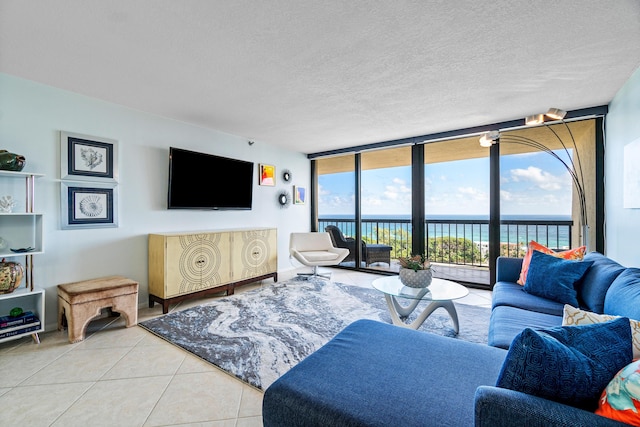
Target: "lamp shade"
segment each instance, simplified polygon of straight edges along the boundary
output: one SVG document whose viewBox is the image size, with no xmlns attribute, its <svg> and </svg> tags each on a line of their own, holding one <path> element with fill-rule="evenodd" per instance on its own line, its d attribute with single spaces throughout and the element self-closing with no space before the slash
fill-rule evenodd
<svg viewBox="0 0 640 427">
<path fill-rule="evenodd" d="M 525 124 L 528 126 L 538 125 L 543 123 L 544 121 L 544 115 L 542 114 L 538 114 L 534 115 L 528 116 L 525 119 Z"/>
</svg>

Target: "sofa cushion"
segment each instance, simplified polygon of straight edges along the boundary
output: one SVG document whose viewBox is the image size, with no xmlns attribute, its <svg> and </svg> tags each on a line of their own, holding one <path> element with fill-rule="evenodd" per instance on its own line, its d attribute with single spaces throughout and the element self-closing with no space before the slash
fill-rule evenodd
<svg viewBox="0 0 640 427">
<path fill-rule="evenodd" d="M 525 292 L 523 287 L 514 283 L 508 282 L 499 282 L 495 284 L 492 293 L 492 308 L 500 306 L 509 306 L 531 311 L 558 316 L 562 316 L 564 304 L 544 298 Z"/>
<path fill-rule="evenodd" d="M 597 252 L 591 252 L 584 256 L 584 261 L 591 261 L 593 263 L 580 282 L 576 286 L 580 306 L 585 309 L 597 313 L 603 313 L 605 297 L 607 291 L 609 287 L 616 278 L 625 268 L 621 265 L 607 257 Z"/>
<path fill-rule="evenodd" d="M 533 240 L 528 243 L 528 249 L 523 260 L 521 270 L 520 276 L 516 283 L 521 285 L 525 285 L 531 260 L 532 254 L 537 251 L 557 257 L 569 260 L 582 260 L 586 251 L 586 247 L 584 246 L 560 252 L 556 252 L 552 249 L 551 249 Z"/>
<path fill-rule="evenodd" d="M 472 426 L 474 422 L 474 394 L 479 385 L 494 385 L 507 351 L 483 345 L 368 320 L 360 320 L 351 324 L 325 345 L 309 356 L 282 376 L 265 391 L 263 402 L 263 421 L 265 427 L 286 425 L 291 426 L 394 426 L 431 425 L 436 419 L 441 425 L 460 426 Z"/>
<path fill-rule="evenodd" d="M 608 322 L 582 326 L 568 326 L 536 331 L 527 327 L 513 341 L 499 375 L 496 386 L 515 390 L 574 406 L 594 410 L 601 393 L 616 373 L 631 361 L 631 333 L 628 318 L 620 318 Z"/>
<path fill-rule="evenodd" d="M 593 313 L 593 312 L 582 310 L 565 304 L 562 323 L 563 326 L 576 326 L 583 325 L 606 322 L 617 318 L 617 316 Z M 634 358 L 640 358 L 640 321 L 630 319 L 630 324 L 632 335 L 632 349 Z"/>
<path fill-rule="evenodd" d="M 640 360 L 636 360 L 623 368 L 611 381 L 603 392 L 597 409 L 595 413 L 602 416 L 640 427 Z"/>
<path fill-rule="evenodd" d="M 488 344 L 491 346 L 508 349 L 515 337 L 527 327 L 534 328 L 549 328 L 561 326 L 562 320 L 562 315 L 551 315 L 508 306 L 498 306 L 492 310 L 488 334 Z M 519 285 L 513 285 L 520 287 Z"/>
<path fill-rule="evenodd" d="M 640 269 L 636 268 L 627 268 L 617 276 L 607 291 L 605 298 L 604 308 L 604 312 L 608 314 L 627 317 L 640 320 Z"/>
<path fill-rule="evenodd" d="M 588 261 L 579 261 L 567 260 L 543 253 L 535 250 L 532 256 L 526 281 L 524 286 L 524 290 L 529 293 L 565 304 L 569 304 L 574 306 L 578 306 L 577 293 L 575 289 L 575 285 L 584 275 L 592 263 Z"/>
</svg>

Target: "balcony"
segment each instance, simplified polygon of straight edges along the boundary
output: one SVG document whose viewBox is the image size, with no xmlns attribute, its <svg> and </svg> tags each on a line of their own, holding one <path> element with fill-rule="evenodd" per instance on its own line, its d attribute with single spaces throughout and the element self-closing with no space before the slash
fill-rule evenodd
<svg viewBox="0 0 640 427">
<path fill-rule="evenodd" d="M 472 284 L 489 285 L 488 241 L 489 231 L 489 221 L 480 219 L 429 219 L 425 220 L 427 256 L 435 264 L 435 276 Z M 500 228 L 500 256 L 524 257 L 529 240 L 534 240 L 548 247 L 559 249 L 571 248 L 571 220 L 503 219 Z M 412 245 L 412 227 L 410 219 L 368 218 L 362 220 L 361 234 L 365 244 L 382 244 L 391 246 L 391 263 L 376 263 L 361 266 L 365 268 L 391 272 L 399 271 L 398 257 L 410 256 Z M 355 219 L 324 217 L 319 219 L 319 230 L 323 231 L 327 225 L 337 226 L 345 236 L 355 237 L 356 231 Z"/>
</svg>

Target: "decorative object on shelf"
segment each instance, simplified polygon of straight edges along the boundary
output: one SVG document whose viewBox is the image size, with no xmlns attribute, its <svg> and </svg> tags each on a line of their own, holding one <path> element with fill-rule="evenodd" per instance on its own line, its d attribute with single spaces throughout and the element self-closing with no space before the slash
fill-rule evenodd
<svg viewBox="0 0 640 427">
<path fill-rule="evenodd" d="M 291 181 L 292 177 L 292 173 L 288 170 L 286 169 L 282 171 L 282 178 L 284 182 L 288 182 Z"/>
<path fill-rule="evenodd" d="M 261 164 L 259 166 L 259 185 L 266 186 L 275 186 L 275 175 L 276 171 L 275 166 L 271 165 Z"/>
<path fill-rule="evenodd" d="M 283 189 L 278 195 L 278 202 L 281 208 L 288 208 L 291 203 L 291 194 Z"/>
<path fill-rule="evenodd" d="M 60 131 L 61 149 L 61 180 L 117 182 L 118 174 L 118 143 L 116 140 L 73 133 Z"/>
<path fill-rule="evenodd" d="M 576 142 L 572 132 L 564 118 L 567 113 L 563 110 L 555 108 L 551 108 L 544 114 L 540 114 L 526 117 L 525 122 L 526 126 L 538 125 L 542 124 L 552 133 L 561 146 L 569 161 L 566 161 L 561 157 L 551 148 L 538 141 L 519 135 L 507 134 L 501 135 L 500 131 L 496 130 L 484 133 L 479 140 L 480 145 L 487 148 L 500 143 L 516 144 L 531 147 L 546 153 L 557 159 L 564 167 L 570 175 L 574 185 L 578 199 L 579 205 L 580 231 L 581 236 L 580 243 L 581 246 L 586 246 L 588 253 L 589 249 L 589 225 L 587 216 L 586 197 L 584 187 L 584 177 L 579 154 Z M 560 136 L 557 131 L 544 122 L 545 116 L 553 120 L 559 121 L 564 125 L 571 140 L 571 145 L 566 144 Z M 568 149 L 573 149 L 573 157 Z"/>
<path fill-rule="evenodd" d="M 117 185 L 113 184 L 87 183 L 79 183 L 61 182 L 61 211 L 62 229 L 118 227 L 118 196 Z"/>
<path fill-rule="evenodd" d="M 400 264 L 399 278 L 403 285 L 414 288 L 423 288 L 427 287 L 431 284 L 433 276 L 433 270 L 430 262 L 424 254 L 408 257 L 399 257 L 398 260 Z"/>
<path fill-rule="evenodd" d="M 306 187 L 294 186 L 294 204 L 299 205 L 304 205 L 306 200 Z"/>
<path fill-rule="evenodd" d="M 11 213 L 16 205 L 17 203 L 13 198 L 13 197 L 9 195 L 5 195 L 0 198 L 0 212 L 5 213 Z"/>
<path fill-rule="evenodd" d="M 33 247 L 28 247 L 26 248 L 10 248 L 11 251 L 15 253 L 25 253 L 30 252 L 35 250 L 35 248 Z"/>
<path fill-rule="evenodd" d="M 24 274 L 24 267 L 20 263 L 14 262 L 6 262 L 4 257 L 0 263 L 0 294 L 10 293 L 19 287 L 21 281 Z"/>
<path fill-rule="evenodd" d="M 10 310 L 9 315 L 11 317 L 17 317 L 22 315 L 23 313 L 24 315 L 24 310 L 20 307 L 15 307 Z"/>
<path fill-rule="evenodd" d="M 24 167 L 26 159 L 23 155 L 19 155 L 14 153 L 11 153 L 6 150 L 2 149 L 0 152 L 0 170 L 17 171 L 21 171 Z"/>
</svg>

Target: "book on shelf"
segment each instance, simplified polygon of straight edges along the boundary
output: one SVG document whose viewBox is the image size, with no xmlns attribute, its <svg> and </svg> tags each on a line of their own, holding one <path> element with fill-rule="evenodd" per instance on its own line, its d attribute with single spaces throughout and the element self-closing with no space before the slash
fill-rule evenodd
<svg viewBox="0 0 640 427">
<path fill-rule="evenodd" d="M 39 320 L 37 316 L 32 311 L 28 311 L 18 316 L 0 316 L 0 330 L 9 327 L 31 323 Z"/>
<path fill-rule="evenodd" d="M 31 332 L 36 331 L 40 329 L 41 322 L 37 320 L 37 322 L 4 329 L 0 330 L 0 339 Z"/>
</svg>

